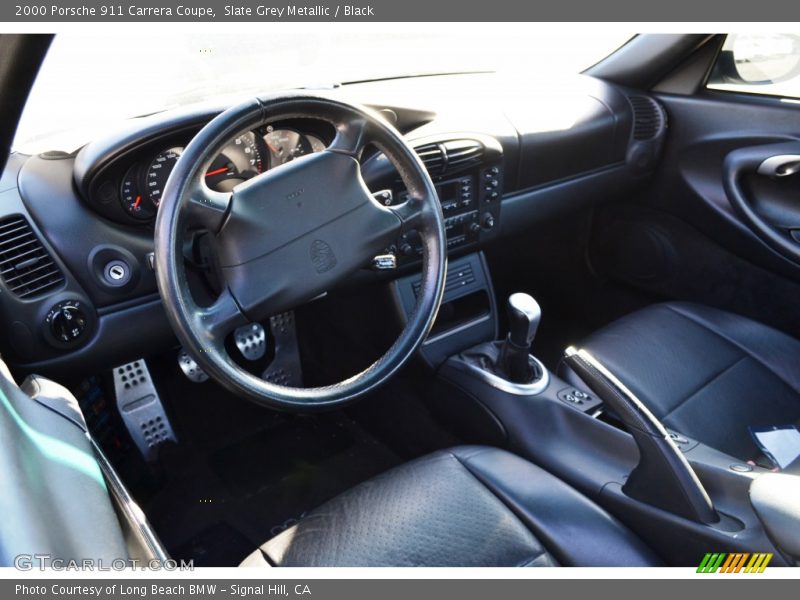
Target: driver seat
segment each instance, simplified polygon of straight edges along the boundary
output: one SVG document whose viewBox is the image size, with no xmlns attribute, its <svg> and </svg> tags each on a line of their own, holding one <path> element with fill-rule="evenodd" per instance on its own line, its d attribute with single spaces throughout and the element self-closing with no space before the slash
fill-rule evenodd
<svg viewBox="0 0 800 600">
<path fill-rule="evenodd" d="M 437 452 L 398 467 L 357 486 L 311 512 L 297 524 L 263 544 L 242 562 L 243 567 L 293 566 L 321 567 L 334 566 L 444 566 L 460 567 L 477 566 L 659 566 L 663 562 L 626 527 L 588 499 L 551 474 L 509 452 L 489 447 L 464 446 Z"/>
</svg>

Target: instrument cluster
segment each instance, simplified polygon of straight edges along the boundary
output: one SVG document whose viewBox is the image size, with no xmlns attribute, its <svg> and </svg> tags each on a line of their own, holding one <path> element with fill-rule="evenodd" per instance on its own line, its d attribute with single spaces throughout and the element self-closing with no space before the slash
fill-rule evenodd
<svg viewBox="0 0 800 600">
<path fill-rule="evenodd" d="M 259 130 L 244 133 L 232 140 L 212 162 L 205 175 L 207 185 L 214 190 L 223 192 L 232 190 L 238 184 L 273 168 L 307 154 L 324 150 L 327 145 L 320 134 L 304 132 L 294 128 L 268 125 Z M 156 215 L 167 180 L 184 149 L 182 145 L 169 144 L 142 156 L 129 165 L 122 175 L 118 185 L 118 195 L 120 207 L 127 217 L 137 222 L 146 223 L 152 221 Z"/>
</svg>

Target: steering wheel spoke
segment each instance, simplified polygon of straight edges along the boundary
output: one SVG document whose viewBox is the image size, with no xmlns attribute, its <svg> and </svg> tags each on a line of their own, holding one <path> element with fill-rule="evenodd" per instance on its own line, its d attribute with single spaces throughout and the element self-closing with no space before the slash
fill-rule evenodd
<svg viewBox="0 0 800 600">
<path fill-rule="evenodd" d="M 329 151 L 336 152 L 352 156 L 357 158 L 361 153 L 367 142 L 369 137 L 369 121 L 365 118 L 358 116 L 352 116 L 341 123 L 337 124 L 337 133 L 333 141 L 328 148 Z"/>
<path fill-rule="evenodd" d="M 400 233 L 407 232 L 420 226 L 422 222 L 422 203 L 417 199 L 409 197 L 407 201 L 395 206 L 386 207 L 400 220 Z"/>
<path fill-rule="evenodd" d="M 220 192 L 210 189 L 202 182 L 194 186 L 189 196 L 186 212 L 187 224 L 191 227 L 201 227 L 215 233 L 221 229 L 230 208 L 232 196 L 231 192 Z"/>
<path fill-rule="evenodd" d="M 236 328 L 247 323 L 248 321 L 230 291 L 226 288 L 210 306 L 199 309 L 196 314 L 197 321 L 201 328 L 206 332 L 209 339 L 218 349 L 223 346 L 225 338 Z"/>
</svg>

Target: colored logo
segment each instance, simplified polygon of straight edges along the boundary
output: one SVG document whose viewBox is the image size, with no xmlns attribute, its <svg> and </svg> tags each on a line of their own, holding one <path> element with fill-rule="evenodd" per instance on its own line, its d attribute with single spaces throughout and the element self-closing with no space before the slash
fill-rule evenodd
<svg viewBox="0 0 800 600">
<path fill-rule="evenodd" d="M 733 553 L 729 554 L 723 553 L 706 553 L 697 570 L 698 573 L 763 573 L 767 567 L 773 556 L 773 553 Z"/>
</svg>

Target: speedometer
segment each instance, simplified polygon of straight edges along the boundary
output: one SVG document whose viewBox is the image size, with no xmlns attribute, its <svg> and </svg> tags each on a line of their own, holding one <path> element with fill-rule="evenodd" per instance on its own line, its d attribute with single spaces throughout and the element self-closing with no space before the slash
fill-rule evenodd
<svg viewBox="0 0 800 600">
<path fill-rule="evenodd" d="M 183 147 L 174 147 L 159 153 L 150 164 L 146 172 L 145 179 L 145 188 L 147 196 L 151 203 L 158 208 L 162 196 L 164 187 L 175 164 L 183 151 Z"/>
<path fill-rule="evenodd" d="M 296 131 L 288 129 L 274 129 L 269 125 L 264 140 L 269 150 L 270 158 L 270 168 L 275 167 L 288 162 L 313 151 L 310 142 L 306 136 Z"/>
</svg>

